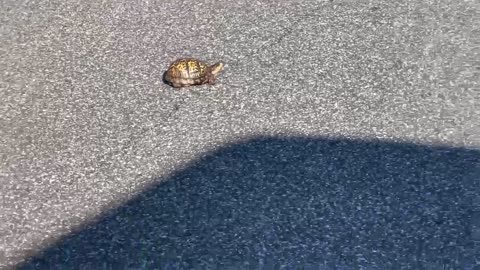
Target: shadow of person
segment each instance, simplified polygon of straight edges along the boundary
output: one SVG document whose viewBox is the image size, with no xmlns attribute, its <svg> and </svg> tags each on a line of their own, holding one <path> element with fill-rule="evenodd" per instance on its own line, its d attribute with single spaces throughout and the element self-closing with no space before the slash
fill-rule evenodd
<svg viewBox="0 0 480 270">
<path fill-rule="evenodd" d="M 119 208 L 105 214 L 101 220 L 65 238 L 22 264 L 19 269 L 197 269 L 276 269 L 283 265 L 292 270 L 302 267 L 313 269 L 426 269 L 430 266 L 446 266 L 457 269 L 474 264 L 474 249 L 470 234 L 475 182 L 475 167 L 480 161 L 480 152 L 473 150 L 387 142 L 338 139 L 257 137 L 229 145 L 191 162 L 189 166 L 167 178 L 159 178 L 157 184 Z"/>
</svg>

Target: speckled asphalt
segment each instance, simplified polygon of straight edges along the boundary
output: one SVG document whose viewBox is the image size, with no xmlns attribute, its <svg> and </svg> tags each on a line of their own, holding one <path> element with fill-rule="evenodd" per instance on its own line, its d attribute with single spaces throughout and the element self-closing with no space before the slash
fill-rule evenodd
<svg viewBox="0 0 480 270">
<path fill-rule="evenodd" d="M 0 133 L 1 160 L 0 175 L 0 268 L 10 269 L 191 269 L 197 267 L 227 269 L 293 269 L 303 266 L 307 269 L 472 269 L 480 264 L 480 68 L 480 9 L 478 1 L 291 1 L 203 1 L 3 1 L 0 11 Z M 216 85 L 175 90 L 162 83 L 161 75 L 171 61 L 182 56 L 198 57 L 209 62 L 222 61 L 227 65 Z"/>
</svg>

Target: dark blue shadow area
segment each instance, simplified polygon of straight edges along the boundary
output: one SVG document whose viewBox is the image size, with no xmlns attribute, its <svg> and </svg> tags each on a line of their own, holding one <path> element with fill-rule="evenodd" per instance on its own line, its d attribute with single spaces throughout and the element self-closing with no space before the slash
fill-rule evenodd
<svg viewBox="0 0 480 270">
<path fill-rule="evenodd" d="M 191 163 L 189 167 L 166 179 L 158 179 L 160 183 L 119 208 L 107 214 L 98 222 L 64 239 L 22 265 L 21 269 L 297 269 L 302 266 L 306 269 L 470 269 L 474 264 L 474 246 L 471 237 L 474 190 L 477 184 L 475 170 L 480 160 L 479 151 L 456 148 L 443 148 L 376 141 L 372 142 L 340 139 L 336 140 L 317 138 L 279 138 L 261 137 L 227 146 Z"/>
</svg>

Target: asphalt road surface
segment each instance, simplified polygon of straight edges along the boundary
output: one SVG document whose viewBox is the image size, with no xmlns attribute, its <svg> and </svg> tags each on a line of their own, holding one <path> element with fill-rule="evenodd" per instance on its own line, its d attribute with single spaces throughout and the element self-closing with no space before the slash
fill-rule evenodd
<svg viewBox="0 0 480 270">
<path fill-rule="evenodd" d="M 474 0 L 392 1 L 227 1 L 147 1 L 2 1 L 0 12 L 0 151 L 0 269 L 296 269 L 302 266 L 306 269 L 478 269 L 480 262 L 480 45 L 480 3 Z M 188 55 L 210 62 L 223 61 L 226 66 L 216 85 L 176 90 L 162 83 L 162 74 L 172 60 Z"/>
</svg>

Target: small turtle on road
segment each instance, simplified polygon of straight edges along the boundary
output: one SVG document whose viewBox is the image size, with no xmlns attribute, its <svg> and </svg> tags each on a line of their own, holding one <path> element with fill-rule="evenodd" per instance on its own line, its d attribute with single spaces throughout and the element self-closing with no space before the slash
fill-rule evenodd
<svg viewBox="0 0 480 270">
<path fill-rule="evenodd" d="M 204 62 L 194 58 L 183 58 L 177 60 L 173 62 L 163 76 L 164 81 L 168 84 L 176 88 L 195 85 L 208 84 L 213 85 L 219 73 L 223 70 L 224 64 L 220 62 L 216 63 L 212 65 L 209 65 Z"/>
</svg>

